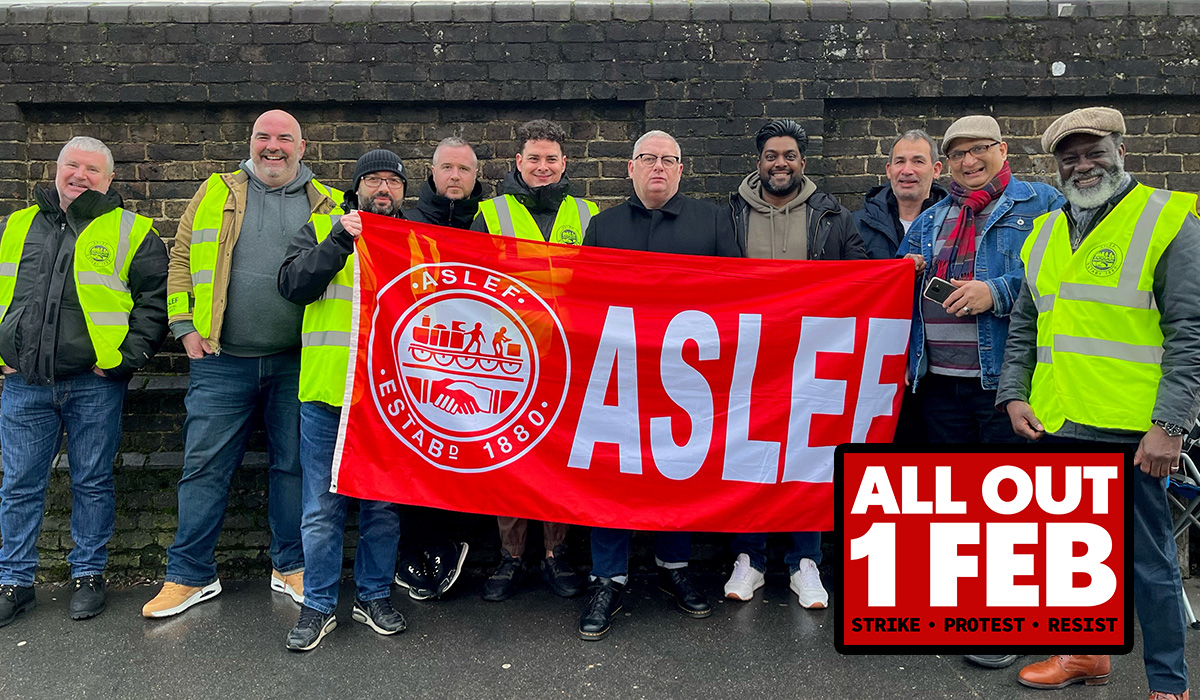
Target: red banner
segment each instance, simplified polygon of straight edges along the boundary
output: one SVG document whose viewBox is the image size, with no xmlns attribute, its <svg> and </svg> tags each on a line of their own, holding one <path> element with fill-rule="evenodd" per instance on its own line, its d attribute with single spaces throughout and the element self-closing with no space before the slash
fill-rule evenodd
<svg viewBox="0 0 1200 700">
<path fill-rule="evenodd" d="M 843 442 L 890 441 L 900 400 L 911 307 L 912 267 L 908 261 L 796 262 L 711 258 L 555 245 L 446 229 L 363 214 L 364 232 L 358 243 L 355 354 L 333 473 L 337 493 L 453 510 L 619 528 L 697 531 L 780 531 L 833 529 L 833 449 Z"/>
</svg>

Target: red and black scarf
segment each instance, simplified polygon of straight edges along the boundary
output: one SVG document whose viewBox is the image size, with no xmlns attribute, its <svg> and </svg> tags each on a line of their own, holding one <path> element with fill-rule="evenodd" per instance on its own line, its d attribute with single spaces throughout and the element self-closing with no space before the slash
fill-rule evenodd
<svg viewBox="0 0 1200 700">
<path fill-rule="evenodd" d="M 943 279 L 971 280 L 974 276 L 974 263 L 976 252 L 976 216 L 1002 195 L 1011 178 L 1011 170 L 1007 160 L 997 175 L 979 190 L 970 191 L 956 181 L 951 183 L 950 192 L 953 202 L 961 208 L 954 228 L 937 256 L 936 275 Z"/>
</svg>

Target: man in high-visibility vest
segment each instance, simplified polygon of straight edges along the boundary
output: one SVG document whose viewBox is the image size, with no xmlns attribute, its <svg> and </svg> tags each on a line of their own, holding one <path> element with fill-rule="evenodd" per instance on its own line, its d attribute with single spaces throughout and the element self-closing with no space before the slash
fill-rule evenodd
<svg viewBox="0 0 1200 700">
<path fill-rule="evenodd" d="M 225 514 L 231 480 L 245 453 L 253 413 L 261 406 L 267 435 L 269 458 L 268 520 L 270 527 L 271 589 L 301 603 L 304 561 L 300 533 L 302 483 L 299 459 L 299 382 L 302 309 L 279 296 L 275 280 L 290 238 L 315 213 L 340 212 L 341 193 L 320 184 L 300 161 L 306 148 L 298 121 L 285 111 L 273 110 L 260 115 L 252 127 L 249 156 L 235 172 L 211 175 L 192 199 L 180 221 L 170 258 L 167 302 L 171 333 L 182 342 L 190 361 L 184 432 L 184 468 L 178 487 L 178 525 L 175 541 L 167 551 L 166 581 L 157 596 L 143 606 L 143 616 L 156 618 L 174 615 L 221 593 L 214 553 Z"/>
<path fill-rule="evenodd" d="M 567 133 L 559 124 L 543 119 L 537 119 L 518 126 L 516 133 L 519 150 L 515 157 L 516 168 L 506 175 L 498 190 L 498 196 L 480 203 L 472 230 L 513 237 L 565 244 L 580 245 L 591 217 L 599 211 L 595 203 L 569 195 L 571 185 L 565 173 L 567 161 L 562 148 Z M 501 563 L 485 584 L 483 599 L 494 602 L 506 600 L 513 594 L 524 573 L 523 556 L 526 544 L 527 520 L 518 518 L 498 517 L 501 542 Z M 578 595 L 581 589 L 579 578 L 565 560 L 565 543 L 568 525 L 543 521 L 544 556 L 541 563 L 541 576 L 557 595 L 567 597 Z"/>
<path fill-rule="evenodd" d="M 51 465 L 66 432 L 72 496 L 71 531 L 74 547 L 68 557 L 72 580 L 69 616 L 77 621 L 97 616 L 106 608 L 106 548 L 115 528 L 115 498 L 113 464 L 121 436 L 121 417 L 128 379 L 158 351 L 166 335 L 167 250 L 149 219 L 122 208 L 122 197 L 110 189 L 115 167 L 110 149 L 92 137 L 71 138 L 58 155 L 54 189 L 34 188 L 34 205 L 13 213 L 0 223 L 0 370 L 4 378 L 0 415 L 3 479 L 0 483 L 0 628 L 36 605 L 34 583 L 38 560 L 37 541 L 42 523 Z"/>
<path fill-rule="evenodd" d="M 997 398 L 1019 436 L 1043 442 L 1104 442 L 1135 445 L 1133 536 L 1134 598 L 1143 635 L 1143 656 L 1152 700 L 1188 698 L 1188 676 L 1184 653 L 1186 629 L 1172 520 L 1166 495 L 1166 478 L 1179 461 L 1184 434 L 1194 425 L 1200 405 L 1200 221 L 1195 217 L 1196 195 L 1152 188 L 1138 183 L 1124 169 L 1124 117 L 1112 108 L 1085 108 L 1060 117 L 1044 133 L 1041 146 L 1057 160 L 1059 182 L 1068 204 L 1037 219 L 1021 252 L 1026 274 L 1013 310 Z M 1106 683 L 1110 669 L 1109 656 L 1063 655 L 1030 665 L 1020 672 L 1020 683 L 1037 688 L 1060 688 L 1073 683 Z"/>
<path fill-rule="evenodd" d="M 344 529 L 351 498 L 330 492 L 333 461 L 348 370 L 355 273 L 355 245 L 362 231 L 361 211 L 399 218 L 407 180 L 402 162 L 397 154 L 382 149 L 369 152 L 357 161 L 352 185 L 344 200 L 345 215 L 315 215 L 294 235 L 278 275 L 278 291 L 284 298 L 304 308 L 299 396 L 301 403 L 301 436 L 300 455 L 304 484 L 302 534 L 304 550 L 304 600 L 297 623 L 286 638 L 286 648 L 295 651 L 311 651 L 336 624 L 335 612 L 343 564 Z M 400 534 L 400 515 L 396 504 L 371 500 L 358 500 L 359 534 L 354 569 L 356 592 L 351 617 L 382 635 L 396 634 L 405 630 L 405 618 L 392 607 L 390 596 Z"/>
</svg>

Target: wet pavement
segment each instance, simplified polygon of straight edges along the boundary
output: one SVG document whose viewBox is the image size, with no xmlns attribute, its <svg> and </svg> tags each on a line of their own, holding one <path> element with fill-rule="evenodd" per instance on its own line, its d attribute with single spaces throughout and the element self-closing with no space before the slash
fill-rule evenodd
<svg viewBox="0 0 1200 700">
<path fill-rule="evenodd" d="M 393 600 L 408 620 L 408 632 L 385 638 L 350 620 L 351 587 L 343 586 L 337 628 L 315 651 L 300 655 L 284 650 L 284 638 L 299 609 L 284 596 L 270 593 L 267 581 L 229 583 L 221 595 L 174 618 L 150 622 L 140 617 L 140 607 L 158 590 L 156 585 L 110 591 L 108 611 L 93 620 L 73 623 L 67 616 L 67 589 L 39 586 L 39 607 L 0 631 L 0 699 L 35 698 L 369 698 L 775 698 L 965 698 L 1087 700 L 1145 698 L 1148 693 L 1138 645 L 1129 657 L 1114 658 L 1113 679 L 1104 687 L 1073 686 L 1062 691 L 1035 691 L 1016 684 L 1018 666 L 992 671 L 976 668 L 957 656 L 840 656 L 834 649 L 833 611 L 808 611 L 799 606 L 782 575 L 768 576 L 767 585 L 750 603 L 719 600 L 710 619 L 687 619 L 655 588 L 653 576 L 637 575 L 608 637 L 598 642 L 580 641 L 574 636 L 583 599 L 560 600 L 541 584 L 529 584 L 508 602 L 487 604 L 478 597 L 484 578 L 478 573 L 460 580 L 443 601 L 416 602 L 397 592 Z M 1200 631 L 1189 631 L 1188 658 L 1194 673 L 1200 672 Z M 715 602 L 723 577 L 706 573 L 700 580 Z M 1200 600 L 1200 583 L 1187 582 L 1193 600 Z"/>
</svg>

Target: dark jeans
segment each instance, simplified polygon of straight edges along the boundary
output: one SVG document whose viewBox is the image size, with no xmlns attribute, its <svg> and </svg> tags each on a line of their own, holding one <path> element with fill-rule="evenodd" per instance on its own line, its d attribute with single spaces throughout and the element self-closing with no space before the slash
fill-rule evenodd
<svg viewBox="0 0 1200 700">
<path fill-rule="evenodd" d="M 784 558 L 790 576 L 799 570 L 799 564 L 802 559 L 810 559 L 819 565 L 821 561 L 821 532 L 816 532 L 790 532 L 791 543 Z M 749 557 L 751 566 L 761 572 L 766 572 L 767 556 L 767 543 L 768 535 L 764 533 L 738 533 L 733 536 L 731 548 L 735 555 L 746 553 Z"/>
<path fill-rule="evenodd" d="M 920 381 L 918 388 L 929 441 L 935 443 L 967 444 L 1024 443 L 1024 439 L 1014 433 L 1007 414 L 995 408 L 996 391 L 982 388 L 979 378 L 959 378 L 927 373 Z"/>
<path fill-rule="evenodd" d="M 1182 587 L 1169 503 L 1166 497 L 1167 479 L 1151 477 L 1135 466 L 1133 474 L 1134 506 L 1133 510 L 1134 594 L 1135 606 L 1143 635 L 1143 657 L 1149 688 L 1154 691 L 1181 694 L 1188 688 L 1188 671 L 1184 653 L 1187 629 L 1182 600 Z M 1079 443 L 1083 441 L 1045 435 L 1040 442 L 1055 443 Z"/>
<path fill-rule="evenodd" d="M 593 567 L 591 572 L 592 576 L 604 578 L 627 575 L 632 536 L 632 530 L 614 529 L 594 527 L 591 532 L 591 546 Z M 690 532 L 657 532 L 655 538 L 655 555 L 657 560 L 665 564 L 685 564 L 690 560 L 691 548 Z"/>
<path fill-rule="evenodd" d="M 215 548 L 223 524 L 233 473 L 241 463 L 247 447 L 253 413 L 262 407 L 269 452 L 268 522 L 271 530 L 270 557 L 274 569 L 289 574 L 305 567 L 300 534 L 302 479 L 299 458 L 299 350 L 255 358 L 241 358 L 222 353 L 191 361 L 189 387 L 185 400 L 187 411 L 184 427 L 184 468 L 178 487 L 178 526 L 174 544 L 169 548 L 165 580 L 188 586 L 204 586 L 217 579 Z"/>
<path fill-rule="evenodd" d="M 68 437 L 67 454 L 71 479 L 72 505 L 70 528 L 74 546 L 68 557 L 72 578 L 104 573 L 107 561 L 107 544 L 114 532 L 115 502 L 113 464 L 121 436 L 121 420 L 127 380 L 112 379 L 88 373 L 67 378 L 48 386 L 29 385 L 20 373 L 5 376 L 0 413 L 3 477 L 0 488 L 0 585 L 33 586 L 38 562 L 37 541 L 43 521 L 46 492 L 49 484 L 52 460 L 60 449 L 64 428 Z"/>
</svg>

